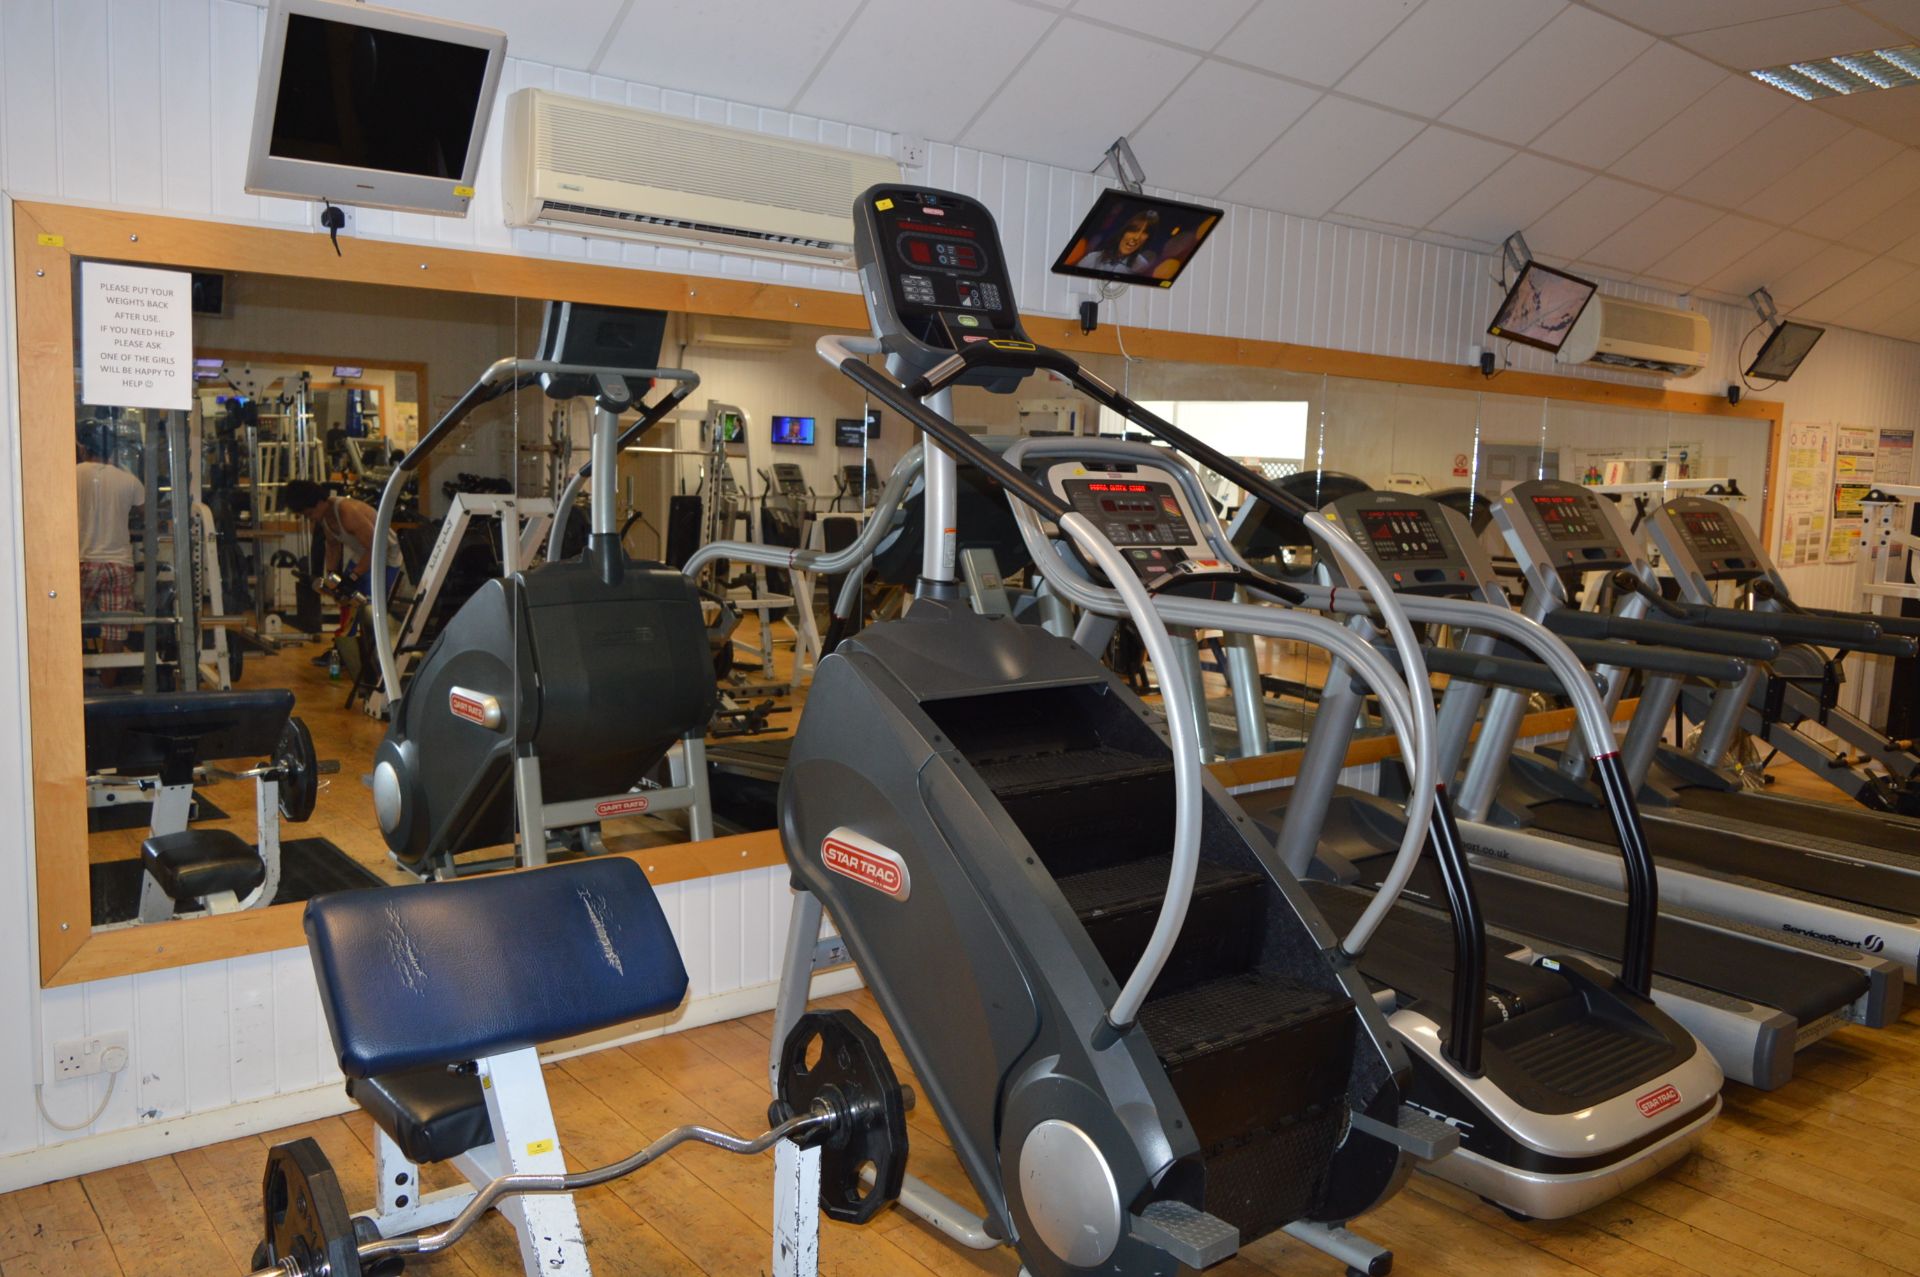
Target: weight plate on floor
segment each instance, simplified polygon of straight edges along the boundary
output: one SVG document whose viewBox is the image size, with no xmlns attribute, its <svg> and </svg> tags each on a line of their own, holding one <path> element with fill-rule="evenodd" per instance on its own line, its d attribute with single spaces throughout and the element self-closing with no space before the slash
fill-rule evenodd
<svg viewBox="0 0 1920 1277">
<path fill-rule="evenodd" d="M 831 1219 L 863 1224 L 899 1196 L 907 1162 L 906 1099 L 878 1037 L 850 1011 L 810 1012 L 798 1021 L 783 1044 L 777 1098 L 770 1115 L 775 1124 L 794 1114 L 806 1114 L 822 1099 L 843 1118 L 833 1129 L 808 1141 L 821 1147 L 820 1207 Z"/>
<path fill-rule="evenodd" d="M 265 1238 L 255 1260 L 265 1259 L 267 1267 L 292 1259 L 301 1273 L 326 1273 L 328 1277 L 364 1277 L 358 1254 L 358 1239 L 335 1172 L 317 1143 L 309 1137 L 273 1146 L 269 1153 L 262 1191 Z"/>
<path fill-rule="evenodd" d="M 279 774 L 279 810 L 285 819 L 295 822 L 305 822 L 313 813 L 317 800 L 320 770 L 310 732 L 299 717 L 289 716 L 274 754 L 273 763 Z"/>
</svg>

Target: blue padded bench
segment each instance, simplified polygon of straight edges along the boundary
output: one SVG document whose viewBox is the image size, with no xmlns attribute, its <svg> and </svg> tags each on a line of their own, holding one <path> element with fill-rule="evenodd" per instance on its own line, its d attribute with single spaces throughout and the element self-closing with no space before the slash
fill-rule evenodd
<svg viewBox="0 0 1920 1277">
<path fill-rule="evenodd" d="M 644 873 L 629 859 L 610 857 L 485 878 L 330 894 L 309 901 L 304 925 L 322 1002 L 349 1093 L 415 1163 L 446 1160 L 493 1140 L 479 1076 L 452 1068 L 669 1011 L 684 998 L 688 976 L 663 912 Z"/>
</svg>

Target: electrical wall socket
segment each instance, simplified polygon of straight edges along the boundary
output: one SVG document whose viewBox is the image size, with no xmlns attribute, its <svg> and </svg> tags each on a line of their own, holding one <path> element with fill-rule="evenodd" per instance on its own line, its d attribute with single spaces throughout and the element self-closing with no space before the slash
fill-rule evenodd
<svg viewBox="0 0 1920 1277">
<path fill-rule="evenodd" d="M 129 1062 L 129 1034 L 125 1031 L 116 1031 L 87 1037 L 62 1040 L 53 1045 L 51 1067 L 48 1072 L 49 1079 L 56 1081 L 105 1073 L 116 1073 L 126 1068 Z"/>
<path fill-rule="evenodd" d="M 924 138 L 913 134 L 899 133 L 894 137 L 894 159 L 905 168 L 912 169 L 924 166 L 928 159 L 928 141 Z"/>
</svg>

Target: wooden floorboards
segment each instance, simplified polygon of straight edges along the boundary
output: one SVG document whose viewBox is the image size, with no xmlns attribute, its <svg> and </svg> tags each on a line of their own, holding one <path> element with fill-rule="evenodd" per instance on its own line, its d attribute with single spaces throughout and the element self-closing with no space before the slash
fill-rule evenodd
<svg viewBox="0 0 1920 1277">
<path fill-rule="evenodd" d="M 1394 1248 L 1397 1273 L 1473 1277 L 1491 1273 L 1618 1277 L 1697 1273 L 1771 1277 L 1920 1273 L 1920 1011 L 1887 1032 L 1848 1029 L 1802 1055 L 1796 1081 L 1776 1093 L 1729 1087 L 1725 1111 L 1698 1151 L 1661 1177 L 1575 1219 L 1552 1224 L 1516 1222 L 1460 1190 L 1423 1176 L 1355 1229 Z M 371 1122 L 356 1113 L 0 1196 L 0 1272 L 9 1277 L 173 1277 L 244 1273 L 259 1233 L 258 1182 L 269 1144 L 311 1134 L 334 1161 L 353 1209 L 371 1202 Z M 546 1072 L 569 1161 L 578 1168 L 618 1159 L 674 1125 L 701 1121 L 751 1135 L 764 1127 L 769 1016 L 763 1015 L 565 1060 Z M 615 1275 L 760 1274 L 768 1265 L 770 1162 L 687 1146 L 632 1177 L 581 1195 L 580 1206 L 596 1273 Z M 896 1210 L 864 1229 L 828 1224 L 821 1270 L 849 1277 L 1016 1274 L 1011 1254 L 963 1252 Z M 409 1267 L 422 1273 L 501 1277 L 521 1272 L 512 1231 L 494 1216 L 450 1254 Z M 966 1201 L 972 1196 L 935 1117 L 922 1107 L 909 1117 L 913 1168 L 939 1188 Z M 1215 1274 L 1340 1273 L 1340 1265 L 1282 1236 L 1260 1240 Z M 865 994 L 824 1000 L 857 1010 L 895 1046 Z"/>
</svg>

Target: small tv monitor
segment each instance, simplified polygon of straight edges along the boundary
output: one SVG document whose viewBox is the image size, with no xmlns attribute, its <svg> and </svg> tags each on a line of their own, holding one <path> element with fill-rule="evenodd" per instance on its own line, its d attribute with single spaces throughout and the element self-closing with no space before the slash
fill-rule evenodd
<svg viewBox="0 0 1920 1277">
<path fill-rule="evenodd" d="M 216 272 L 192 272 L 190 280 L 190 304 L 192 313 L 214 316 L 225 315 L 225 276 Z"/>
<path fill-rule="evenodd" d="M 860 419 L 836 418 L 835 429 L 836 447 L 860 448 L 865 446 L 868 437 L 866 423 Z"/>
<path fill-rule="evenodd" d="M 1757 377 L 1779 382 L 1789 380 L 1825 331 L 1823 328 L 1791 321 L 1782 321 L 1774 328 L 1745 372 L 1747 377 Z"/>
<path fill-rule="evenodd" d="M 245 186 L 251 192 L 464 217 L 472 200 L 486 128 L 505 59 L 507 36 L 498 30 L 337 0 L 272 0 L 268 14 Z"/>
<path fill-rule="evenodd" d="M 814 443 L 815 421 L 814 417 L 776 416 L 772 420 L 772 442 L 780 445 L 809 446 Z"/>
<path fill-rule="evenodd" d="M 342 365 L 333 367 L 333 375 L 337 378 L 344 380 L 360 378 L 364 376 L 364 367 L 358 366 L 348 366 Z"/>
<path fill-rule="evenodd" d="M 1119 189 L 1103 191 L 1051 268 L 1055 273 L 1161 288 L 1172 286 L 1224 215 L 1220 209 L 1135 194 Z"/>
<path fill-rule="evenodd" d="M 719 427 L 723 443 L 732 444 L 745 442 L 745 429 L 743 420 L 737 413 L 725 412 L 719 417 Z"/>
<path fill-rule="evenodd" d="M 1517 277 L 1488 328 L 1488 334 L 1551 352 L 1558 351 L 1597 290 L 1597 284 L 1534 262 L 1529 262 Z"/>
</svg>

